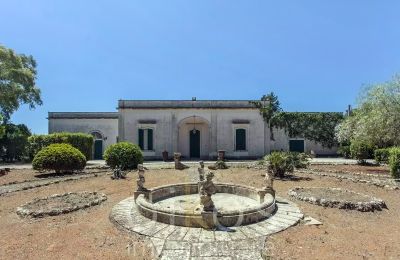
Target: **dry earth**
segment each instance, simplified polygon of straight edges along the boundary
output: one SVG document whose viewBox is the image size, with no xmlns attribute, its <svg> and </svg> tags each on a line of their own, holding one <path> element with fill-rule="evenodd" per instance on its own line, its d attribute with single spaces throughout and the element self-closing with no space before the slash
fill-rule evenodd
<svg viewBox="0 0 400 260">
<path fill-rule="evenodd" d="M 0 196 L 0 259 L 147 259 L 151 259 L 151 249 L 138 237 L 133 237 L 117 229 L 109 220 L 110 210 L 116 203 L 132 194 L 135 187 L 136 174 L 130 173 L 126 180 L 110 180 L 109 176 L 102 176 L 50 185 L 29 190 L 16 192 Z M 400 203 L 399 192 L 348 181 L 341 181 L 335 178 L 315 176 L 308 174 L 295 174 L 300 178 L 288 180 L 276 180 L 275 185 L 278 196 L 288 198 L 287 191 L 291 188 L 299 186 L 310 187 L 340 187 L 384 199 L 389 209 L 376 212 L 362 212 L 325 208 L 299 201 L 295 201 L 305 214 L 323 222 L 323 226 L 311 226 L 299 225 L 271 237 L 268 242 L 268 252 L 272 259 L 400 259 L 400 249 L 397 242 L 400 237 Z M 63 215 L 38 219 L 21 218 L 16 213 L 17 207 L 37 197 L 44 197 L 57 193 L 74 192 L 95 191 L 106 194 L 108 199 L 100 205 Z M 216 182 L 230 182 L 258 187 L 262 185 L 262 170 L 236 169 L 216 170 Z M 151 170 L 146 172 L 146 187 L 152 187 L 166 184 L 190 181 L 188 173 L 194 169 L 181 171 L 169 170 Z M 37 179 L 33 170 L 15 170 L 0 178 L 1 184 L 24 179 Z"/>
</svg>

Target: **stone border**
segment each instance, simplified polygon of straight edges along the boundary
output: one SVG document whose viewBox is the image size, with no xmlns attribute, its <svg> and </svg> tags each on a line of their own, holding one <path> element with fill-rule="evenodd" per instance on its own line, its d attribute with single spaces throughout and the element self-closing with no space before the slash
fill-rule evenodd
<svg viewBox="0 0 400 260">
<path fill-rule="evenodd" d="M 17 214 L 23 217 L 27 216 L 36 218 L 40 217 L 51 216 L 59 215 L 69 213 L 77 210 L 86 208 L 97 205 L 108 199 L 106 195 L 102 193 L 92 192 L 84 192 L 70 192 L 62 194 L 57 194 L 49 196 L 42 198 L 37 198 L 17 208 Z M 69 206 L 69 207 L 50 210 L 30 210 L 26 208 L 26 207 L 36 203 L 36 202 L 44 200 L 49 200 L 53 198 L 66 197 L 72 194 L 79 195 L 88 195 L 90 194 L 94 195 L 98 195 L 97 198 L 79 206 Z"/>
<path fill-rule="evenodd" d="M 0 186 L 0 196 L 10 193 L 25 190 L 46 186 L 63 182 L 70 181 L 85 179 L 105 175 L 108 173 L 106 172 L 101 172 L 99 173 L 91 173 L 79 175 L 75 175 L 68 177 L 56 177 L 47 179 L 31 180 L 24 181 L 18 182 L 13 182 L 1 185 Z"/>
<path fill-rule="evenodd" d="M 298 223 L 303 218 L 303 214 L 295 204 L 287 200 L 276 198 L 277 211 L 271 217 L 260 222 L 244 226 L 226 228 L 226 230 L 209 230 L 201 228 L 184 227 L 166 224 L 154 221 L 143 216 L 139 213 L 135 205 L 134 197 L 132 196 L 116 204 L 111 211 L 110 216 L 110 221 L 114 223 L 119 229 L 126 231 L 133 235 L 139 235 L 146 238 L 152 243 L 156 258 L 180 260 L 193 259 L 263 259 L 261 255 L 264 248 L 264 243 L 267 236 L 280 232 Z"/>
<path fill-rule="evenodd" d="M 395 179 L 385 178 L 377 179 L 379 178 L 372 178 L 369 180 L 364 179 L 360 179 L 359 176 L 355 175 L 356 174 L 342 173 L 343 174 L 325 172 L 321 171 L 307 170 L 296 170 L 297 173 L 301 173 L 315 175 L 319 176 L 336 178 L 342 180 L 349 180 L 356 183 L 363 183 L 374 186 L 391 190 L 396 190 L 400 189 L 400 182 L 396 181 Z M 345 176 L 347 175 L 354 175 L 352 176 Z M 360 176 L 362 176 L 361 173 Z"/>
<path fill-rule="evenodd" d="M 335 208 L 344 209 L 356 210 L 364 212 L 370 211 L 381 210 L 387 208 L 385 203 L 383 200 L 363 194 L 339 188 L 333 188 L 311 187 L 296 187 L 288 191 L 288 195 L 296 199 L 303 201 L 320 206 L 327 207 Z M 324 189 L 334 191 L 339 191 L 356 194 L 363 197 L 367 197 L 371 201 L 366 202 L 342 200 L 337 200 L 325 198 L 320 198 L 304 196 L 301 193 L 302 190 L 311 190 L 314 189 Z"/>
</svg>

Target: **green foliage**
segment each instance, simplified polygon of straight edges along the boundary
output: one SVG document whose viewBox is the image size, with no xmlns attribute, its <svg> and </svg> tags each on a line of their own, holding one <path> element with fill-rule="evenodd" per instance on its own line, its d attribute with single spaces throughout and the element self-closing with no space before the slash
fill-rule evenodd
<svg viewBox="0 0 400 260">
<path fill-rule="evenodd" d="M 0 115 L 0 138 L 2 138 L 2 137 L 5 133 L 5 126 L 3 124 L 3 118 L 1 114 Z"/>
<path fill-rule="evenodd" d="M 278 96 L 275 95 L 274 92 L 269 93 L 271 94 L 263 95 L 260 101 L 250 101 L 250 103 L 260 110 L 260 113 L 264 120 L 268 125 L 270 129 L 271 134 L 270 139 L 274 141 L 273 129 L 274 125 L 273 123 L 273 119 L 274 117 L 277 113 L 282 111 L 279 100 L 278 101 Z"/>
<path fill-rule="evenodd" d="M 343 145 L 339 147 L 337 152 L 338 152 L 339 155 L 343 157 L 349 159 L 347 158 L 351 158 L 350 145 Z"/>
<path fill-rule="evenodd" d="M 27 56 L 23 54 L 17 54 L 12 50 L 0 45 L 0 112 L 3 116 L 3 120 L 7 122 L 10 118 L 11 114 L 19 108 L 20 104 L 28 104 L 30 108 L 35 108 L 36 105 L 41 105 L 42 101 L 40 95 L 40 89 L 35 84 L 37 71 L 36 70 L 36 63 L 32 56 Z"/>
<path fill-rule="evenodd" d="M 28 129 L 26 125 L 22 124 L 18 125 L 12 124 L 5 124 L 4 127 L 4 133 L 0 139 L 0 155 L 4 162 L 5 161 L 11 162 L 15 160 L 22 160 L 23 156 L 24 156 L 28 138 L 31 134 L 30 130 Z"/>
<path fill-rule="evenodd" d="M 28 143 L 27 152 L 28 156 L 32 159 L 41 149 L 51 144 L 60 143 L 66 143 L 71 145 L 81 151 L 85 156 L 87 160 L 91 159 L 92 155 L 93 143 L 93 139 L 92 135 L 88 134 L 80 133 L 67 133 L 57 133 L 46 135 L 33 135 L 28 138 Z"/>
<path fill-rule="evenodd" d="M 283 128 L 288 134 L 291 138 L 298 137 L 302 137 L 308 140 L 314 141 L 320 143 L 322 146 L 330 148 L 338 144 L 335 137 L 335 129 L 339 123 L 344 119 L 342 113 L 317 112 L 313 113 L 301 112 L 281 112 L 276 115 L 273 119 L 273 125 L 279 128 Z"/>
<path fill-rule="evenodd" d="M 390 81 L 383 83 L 369 86 L 361 91 L 357 107 L 350 116 L 349 116 L 338 126 L 336 135 L 339 142 L 353 142 L 353 140 L 360 142 L 362 141 L 370 143 L 380 148 L 395 146 L 400 146 L 400 136 L 399 132 L 400 126 L 400 75 L 397 75 Z"/>
<path fill-rule="evenodd" d="M 143 163 L 143 156 L 140 148 L 138 145 L 127 142 L 120 142 L 109 146 L 106 150 L 104 154 L 104 158 L 106 161 L 107 165 L 114 169 L 118 168 L 121 170 L 127 170 L 136 169 L 138 164 Z"/>
<path fill-rule="evenodd" d="M 79 170 L 83 170 L 86 164 L 86 159 L 84 155 L 77 149 L 68 144 L 51 144 L 38 152 L 34 158 L 32 163 L 33 169 L 41 171 L 48 170 L 53 170 L 57 173 L 64 172 L 71 172 Z"/>
<path fill-rule="evenodd" d="M 267 156 L 263 159 L 268 163 L 267 169 L 275 175 L 273 176 L 284 177 L 286 173 L 292 173 L 295 168 L 307 168 L 309 164 L 308 156 L 303 153 L 281 152 L 273 152 Z"/>
<path fill-rule="evenodd" d="M 380 149 L 376 149 L 374 152 L 374 155 L 375 161 L 381 164 L 382 163 L 388 163 L 390 151 L 391 148 L 384 148 Z"/>
<path fill-rule="evenodd" d="M 389 161 L 389 165 L 391 173 L 393 178 L 398 179 L 400 178 L 400 147 L 395 147 L 390 149 Z"/>
<path fill-rule="evenodd" d="M 250 101 L 250 103 L 260 110 L 260 113 L 264 120 L 269 125 L 271 136 L 271 140 L 274 140 L 274 128 L 280 128 L 285 130 L 291 138 L 300 137 L 320 143 L 325 147 L 329 147 L 330 148 L 338 144 L 335 137 L 335 129 L 337 126 L 343 119 L 342 113 L 324 113 L 320 112 L 318 113 L 296 112 L 283 112 L 277 97 L 272 91 L 271 93 L 262 97 L 260 101 Z"/>
<path fill-rule="evenodd" d="M 365 164 L 365 160 L 373 158 L 373 155 L 375 147 L 373 145 L 366 142 L 360 141 L 353 141 L 350 146 L 350 150 L 352 158 L 357 159 L 360 165 L 361 164 Z"/>
</svg>

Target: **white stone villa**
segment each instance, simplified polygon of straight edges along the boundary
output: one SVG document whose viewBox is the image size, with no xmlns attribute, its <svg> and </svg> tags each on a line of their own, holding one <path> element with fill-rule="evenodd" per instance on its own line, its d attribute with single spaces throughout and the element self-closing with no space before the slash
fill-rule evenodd
<svg viewBox="0 0 400 260">
<path fill-rule="evenodd" d="M 313 151 L 318 155 L 336 154 L 336 147 L 329 149 L 323 147 L 319 144 L 302 138 L 289 138 L 283 129 L 274 129 L 274 142 L 270 138 L 270 131 L 256 108 L 246 100 L 173 100 L 169 101 L 119 100 L 117 112 L 48 112 L 49 133 L 60 132 L 80 132 L 92 134 L 95 138 L 94 159 L 101 159 L 104 150 L 108 146 L 119 141 L 128 141 L 138 144 L 141 148 L 146 159 L 161 159 L 163 151 L 167 151 L 170 157 L 176 152 L 180 152 L 183 158 L 190 159 L 200 158 L 205 159 L 217 158 L 217 150 L 226 150 L 226 158 L 246 159 L 259 158 L 274 150 L 309 152 Z"/>
</svg>

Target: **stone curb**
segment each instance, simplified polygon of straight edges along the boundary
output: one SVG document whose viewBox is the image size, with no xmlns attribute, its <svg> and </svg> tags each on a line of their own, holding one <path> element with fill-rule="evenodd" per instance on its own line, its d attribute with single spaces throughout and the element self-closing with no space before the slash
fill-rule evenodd
<svg viewBox="0 0 400 260">
<path fill-rule="evenodd" d="M 72 192 L 61 194 L 56 194 L 42 198 L 37 198 L 32 201 L 25 204 L 17 208 L 17 214 L 24 217 L 28 216 L 31 217 L 37 218 L 39 217 L 52 216 L 69 213 L 77 210 L 86 208 L 97 205 L 108 199 L 106 195 L 102 193 L 92 192 L 78 192 L 80 193 Z M 70 206 L 65 208 L 61 208 L 45 211 L 47 210 L 32 210 L 25 208 L 40 201 L 45 201 L 50 200 L 54 198 L 67 197 L 72 194 L 79 195 L 95 195 L 96 198 L 84 204 L 77 206 Z"/>
<path fill-rule="evenodd" d="M 396 190 L 400 189 L 399 184 L 393 179 L 385 178 L 380 180 L 378 179 L 370 179 L 372 180 L 361 179 L 355 176 L 353 177 L 349 176 L 345 176 L 344 173 L 340 174 L 334 173 L 329 173 L 310 170 L 298 170 L 295 172 L 301 173 L 315 175 L 319 176 L 336 178 L 342 180 L 349 180 L 356 183 L 363 183 L 378 187 L 387 189 L 392 190 Z"/>
<path fill-rule="evenodd" d="M 356 210 L 364 212 L 377 210 L 381 210 L 387 208 L 385 203 L 383 200 L 363 194 L 354 192 L 353 191 L 345 190 L 338 188 L 307 188 L 297 187 L 288 191 L 288 195 L 296 199 L 320 206 L 327 207 L 335 208 L 344 209 Z M 347 192 L 359 195 L 360 196 L 367 197 L 371 200 L 367 202 L 361 202 L 342 200 L 337 200 L 325 198 L 318 198 L 311 196 L 306 196 L 302 195 L 301 190 L 307 190 L 318 189 L 324 189 L 334 191 L 340 191 Z"/>
</svg>

